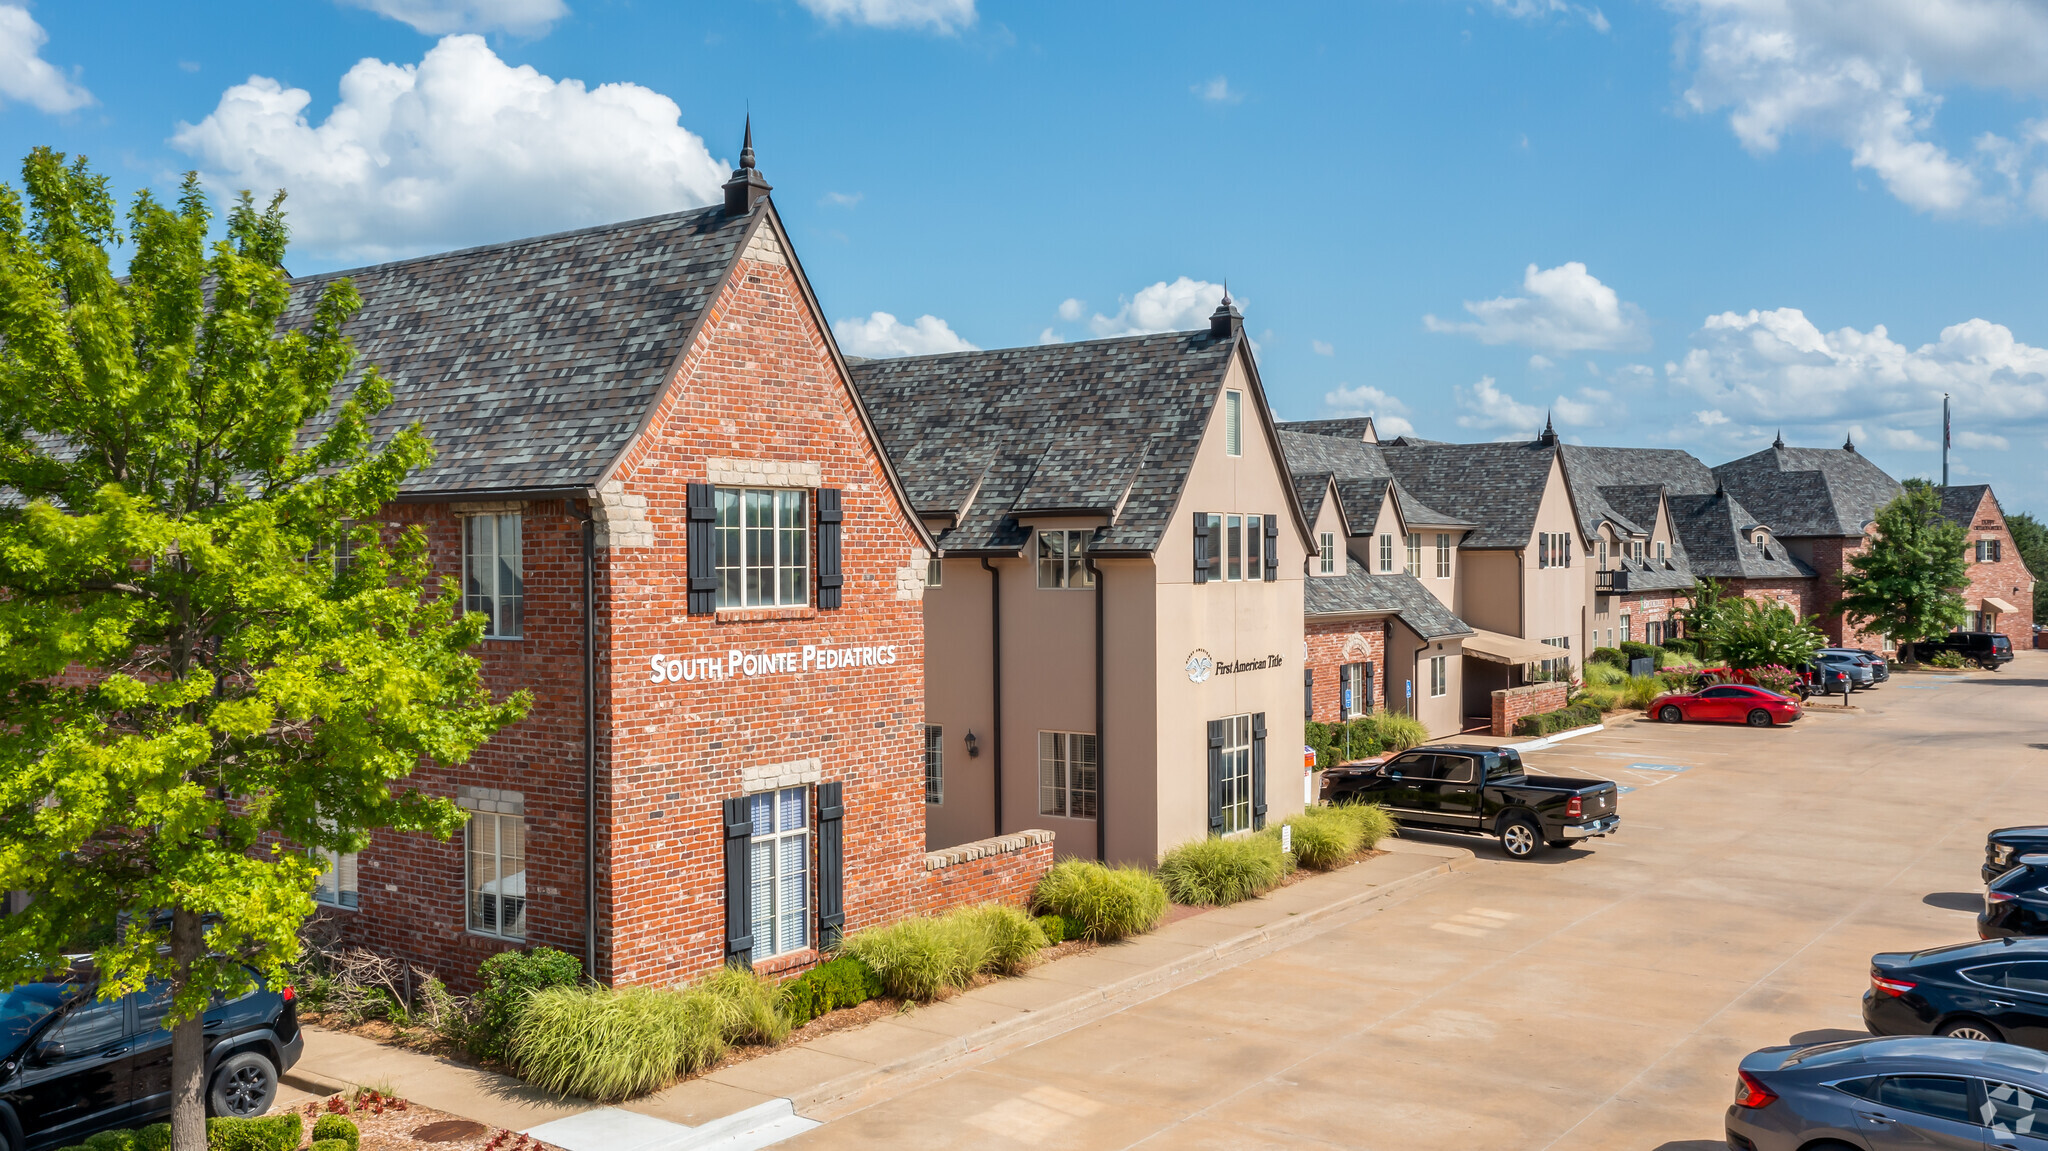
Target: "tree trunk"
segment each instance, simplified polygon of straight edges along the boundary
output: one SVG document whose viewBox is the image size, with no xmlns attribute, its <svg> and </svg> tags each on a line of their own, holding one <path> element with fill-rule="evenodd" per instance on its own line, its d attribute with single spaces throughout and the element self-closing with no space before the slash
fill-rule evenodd
<svg viewBox="0 0 2048 1151">
<path fill-rule="evenodd" d="M 204 1012 L 179 1022 L 172 1031 L 172 1151 L 208 1151 L 204 1092 Z M 191 965 L 203 957 L 203 937 L 199 913 L 179 907 L 172 912 L 171 955 L 176 969 L 172 984 L 174 992 L 182 990 L 188 981 Z"/>
</svg>

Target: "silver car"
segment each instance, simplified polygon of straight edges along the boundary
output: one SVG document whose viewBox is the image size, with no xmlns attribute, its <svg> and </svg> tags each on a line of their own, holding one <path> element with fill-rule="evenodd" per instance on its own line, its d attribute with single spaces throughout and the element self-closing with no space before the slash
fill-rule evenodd
<svg viewBox="0 0 2048 1151">
<path fill-rule="evenodd" d="M 1765 1048 L 1744 1058 L 1739 1066 L 1735 1100 L 1726 1113 L 1726 1140 L 1731 1151 L 1903 1151 L 1907 1149 L 1981 1149 L 1985 1151 L 2041 1151 L 2048 1148 L 2048 1054 L 2012 1045 L 1943 1038 L 1916 1037 L 1861 1039 L 1813 1046 Z"/>
</svg>

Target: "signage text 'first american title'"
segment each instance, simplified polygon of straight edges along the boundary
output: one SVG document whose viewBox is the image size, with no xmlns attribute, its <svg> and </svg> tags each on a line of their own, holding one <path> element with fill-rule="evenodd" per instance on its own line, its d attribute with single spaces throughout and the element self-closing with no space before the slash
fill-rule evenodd
<svg viewBox="0 0 2048 1151">
<path fill-rule="evenodd" d="M 798 651 L 749 653 L 739 649 L 730 649 L 722 656 L 673 658 L 658 653 L 650 661 L 650 683 L 689 682 L 780 674 L 807 673 L 845 668 L 884 667 L 898 662 L 896 645 L 853 647 L 821 647 L 806 644 Z"/>
</svg>

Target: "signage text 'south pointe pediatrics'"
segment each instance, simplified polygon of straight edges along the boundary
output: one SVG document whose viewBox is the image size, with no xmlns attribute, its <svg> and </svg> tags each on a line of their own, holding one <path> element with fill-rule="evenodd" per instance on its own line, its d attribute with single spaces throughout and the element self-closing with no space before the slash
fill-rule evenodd
<svg viewBox="0 0 2048 1151">
<path fill-rule="evenodd" d="M 897 645 L 828 647 L 806 644 L 799 651 L 757 652 L 729 649 L 723 653 L 700 657 L 671 657 L 661 653 L 653 656 L 649 664 L 651 683 L 704 681 L 787 674 L 812 674 L 823 671 L 884 667 L 896 664 Z"/>
</svg>

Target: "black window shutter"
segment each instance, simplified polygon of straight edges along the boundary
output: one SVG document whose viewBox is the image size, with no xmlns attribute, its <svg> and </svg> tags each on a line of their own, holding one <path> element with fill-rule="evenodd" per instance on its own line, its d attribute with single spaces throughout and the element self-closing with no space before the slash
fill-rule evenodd
<svg viewBox="0 0 2048 1151">
<path fill-rule="evenodd" d="M 1211 568 L 1210 558 L 1211 544 L 1209 518 L 1206 513 L 1197 512 L 1193 514 L 1194 532 L 1194 547 L 1193 551 L 1194 583 L 1201 584 L 1208 582 Z"/>
<path fill-rule="evenodd" d="M 1251 774 L 1253 830 L 1262 829 L 1266 823 L 1267 802 L 1266 795 L 1266 718 L 1264 712 L 1252 715 L 1252 757 Z"/>
<path fill-rule="evenodd" d="M 1304 715 L 1305 721 L 1313 721 L 1314 716 L 1313 703 L 1314 673 L 1312 668 L 1304 669 L 1304 696 L 1305 708 Z"/>
<path fill-rule="evenodd" d="M 715 614 L 718 582 L 715 551 L 715 499 L 713 485 L 706 483 L 689 483 L 687 489 L 686 562 L 687 566 L 687 613 L 693 615 Z"/>
<path fill-rule="evenodd" d="M 1362 689 L 1357 704 L 1360 714 L 1372 711 L 1374 700 L 1375 664 L 1369 661 L 1364 663 L 1361 677 Z"/>
<path fill-rule="evenodd" d="M 1278 577 L 1279 563 L 1277 553 L 1277 544 L 1279 533 L 1278 516 L 1267 515 L 1263 517 L 1264 533 L 1264 544 L 1263 559 L 1264 563 L 1263 578 L 1266 582 L 1276 582 Z"/>
<path fill-rule="evenodd" d="M 1207 771 L 1207 810 L 1210 835 L 1221 835 L 1223 827 L 1222 794 L 1223 747 L 1225 738 L 1226 721 L 1214 720 L 1207 723 L 1208 748 Z"/>
<path fill-rule="evenodd" d="M 817 494 L 818 522 L 817 560 L 818 564 L 818 608 L 823 609 L 839 609 L 842 605 L 843 574 L 842 569 L 842 493 L 840 489 L 820 488 Z"/>
<path fill-rule="evenodd" d="M 819 783 L 817 790 L 819 936 L 824 949 L 830 950 L 839 947 L 845 926 L 844 903 L 843 825 L 842 782 Z"/>
<path fill-rule="evenodd" d="M 750 842 L 752 835 L 749 802 L 745 796 L 724 800 L 724 838 L 726 897 L 726 961 L 751 968 L 751 909 Z"/>
</svg>

